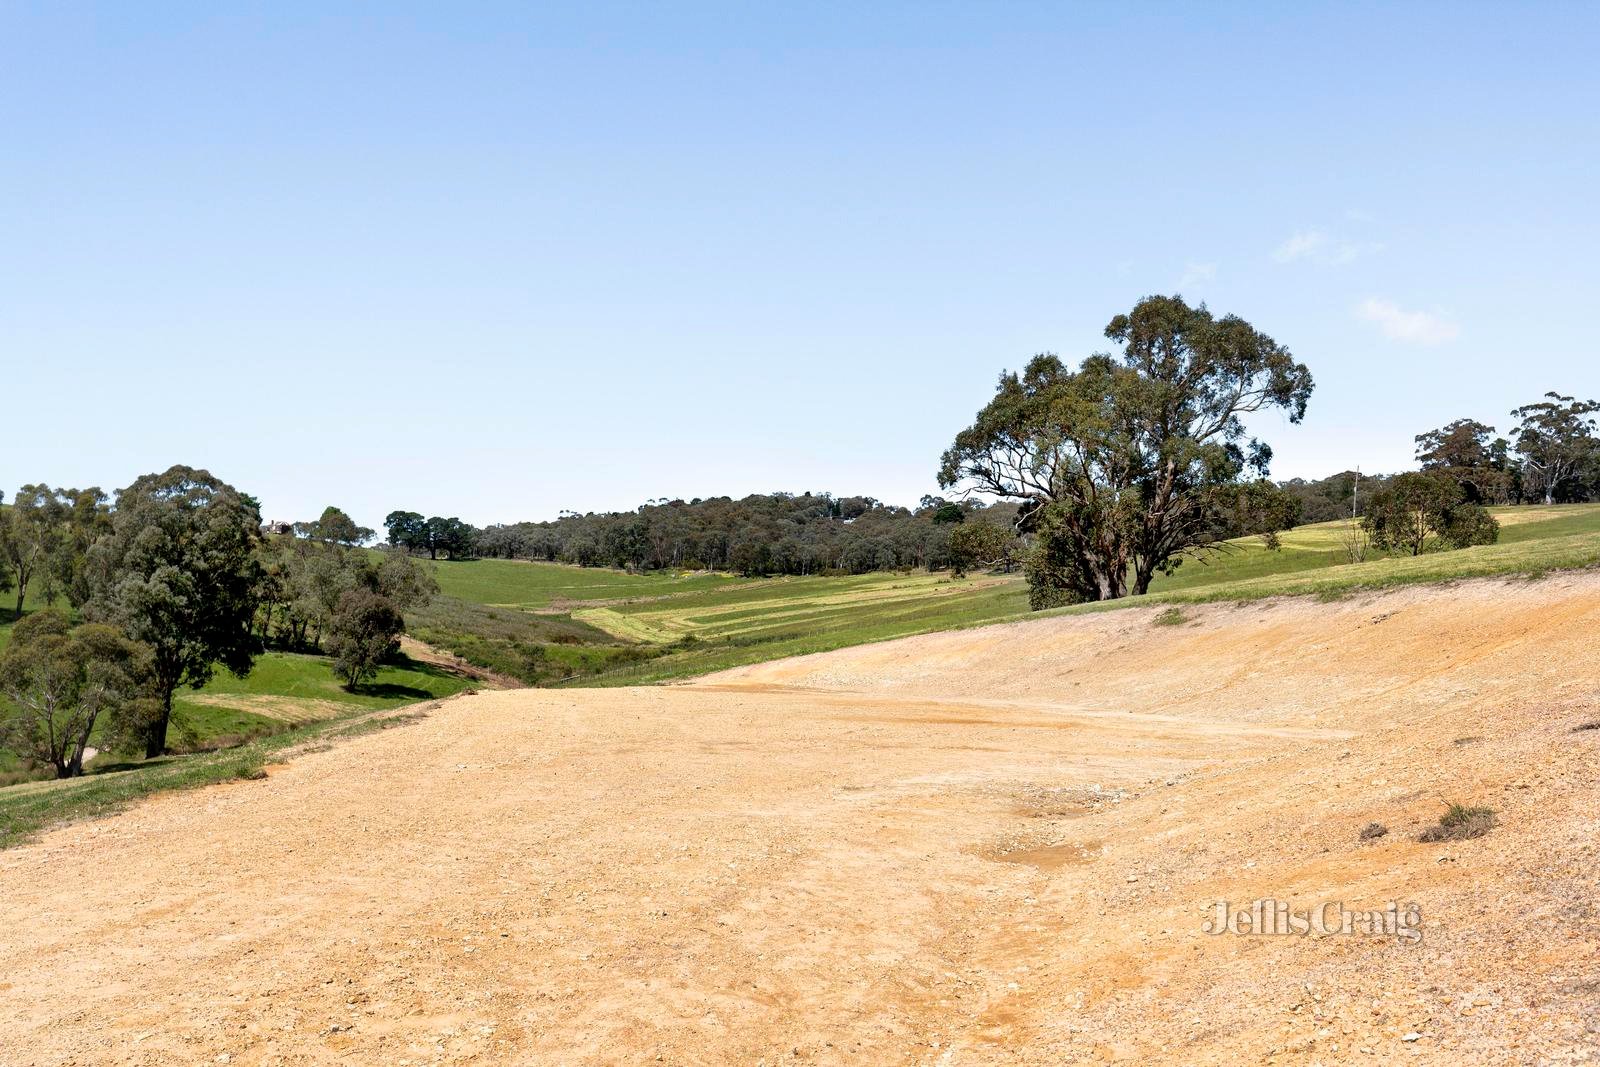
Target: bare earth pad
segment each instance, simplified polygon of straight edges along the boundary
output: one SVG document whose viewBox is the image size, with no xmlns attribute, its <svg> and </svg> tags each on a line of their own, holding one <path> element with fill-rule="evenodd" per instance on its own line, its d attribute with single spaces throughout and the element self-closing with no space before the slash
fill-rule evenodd
<svg viewBox="0 0 1600 1067">
<path fill-rule="evenodd" d="M 29 1063 L 747 1063 L 1325 1062 L 1587 1062 L 1596 1056 L 1599 731 L 1573 732 L 1600 711 L 1600 577 L 1405 590 L 1375 598 L 1187 608 L 1189 626 L 1152 626 L 1148 609 L 939 634 L 738 670 L 686 686 L 625 690 L 483 692 L 446 701 L 421 721 L 300 757 L 261 780 L 157 797 L 122 815 L 62 829 L 0 855 L 0 1062 Z M 1416 902 L 1423 941 L 1359 935 L 1251 936 L 1202 932 L 1220 900 L 1241 908 L 1260 898 L 1365 911 Z M 1446 813 L 1441 797 L 1494 811 L 1494 831 L 1462 840 L 1416 841 Z M 1355 831 L 1374 821 L 1391 831 L 1362 842 Z"/>
</svg>

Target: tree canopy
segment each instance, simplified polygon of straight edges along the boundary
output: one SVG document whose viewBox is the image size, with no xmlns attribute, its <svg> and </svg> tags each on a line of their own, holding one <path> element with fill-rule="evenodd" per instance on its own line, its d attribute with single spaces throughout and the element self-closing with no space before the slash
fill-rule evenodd
<svg viewBox="0 0 1600 1067">
<path fill-rule="evenodd" d="M 1508 441 L 1494 436 L 1495 428 L 1475 420 L 1463 418 L 1455 420 L 1443 427 L 1416 436 L 1416 457 L 1423 470 L 1443 474 L 1461 486 L 1468 501 L 1483 504 L 1504 504 L 1512 499 L 1516 481 L 1510 462 Z"/>
<path fill-rule="evenodd" d="M 111 622 L 151 650 L 153 681 L 162 703 L 145 739 L 147 756 L 159 755 L 165 748 L 174 692 L 181 684 L 199 688 L 209 681 L 219 664 L 242 678 L 252 668 L 256 646 L 250 631 L 261 572 L 255 552 L 261 518 L 255 502 L 206 471 L 176 465 L 163 473 L 142 476 L 117 494 L 110 532 L 95 542 L 89 560 L 93 593 L 87 611 L 93 619 Z"/>
<path fill-rule="evenodd" d="M 1362 521 L 1375 546 L 1421 555 L 1428 547 L 1459 548 L 1492 543 L 1498 539 L 1499 524 L 1483 506 L 1469 500 L 1460 483 L 1440 471 L 1406 472 L 1395 477 L 1389 485 L 1373 494 Z"/>
<path fill-rule="evenodd" d="M 950 538 L 962 519 L 981 513 L 1006 526 L 1013 521 L 1017 506 L 1005 502 L 988 508 L 978 501 L 954 502 L 928 495 L 914 509 L 892 505 L 868 496 L 776 492 L 736 498 L 655 499 L 632 511 L 582 514 L 566 513 L 556 520 L 495 525 L 474 532 L 473 553 L 482 556 L 531 559 L 643 570 L 670 568 L 732 570 L 746 575 L 860 573 L 883 569 L 941 569 L 951 565 Z M 409 547 L 404 537 L 395 544 Z"/>
<path fill-rule="evenodd" d="M 347 513 L 337 507 L 328 506 L 316 521 L 295 523 L 296 532 L 306 538 L 348 546 L 355 546 L 363 544 L 375 535 L 372 529 L 359 526 Z"/>
<path fill-rule="evenodd" d="M 1028 570 L 1031 584 L 1052 590 L 1036 601 L 1101 600 L 1145 592 L 1154 574 L 1177 564 L 1184 554 L 1212 545 L 1249 484 L 1267 474 L 1272 450 L 1248 434 L 1242 416 L 1268 408 L 1281 409 L 1293 423 L 1302 420 L 1313 386 L 1311 374 L 1287 349 L 1234 314 L 1217 319 L 1203 306 L 1191 307 L 1178 296 L 1153 296 L 1111 320 L 1104 335 L 1122 346 L 1121 355 L 1093 354 L 1072 371 L 1056 355 L 1038 355 L 1021 374 L 1003 373 L 995 395 L 945 453 L 938 475 L 941 487 L 957 487 L 1020 503 L 1022 529 L 1034 532 L 1036 557 Z"/>
<path fill-rule="evenodd" d="M 970 522 L 963 521 L 949 536 L 949 550 L 952 571 L 958 577 L 974 566 L 1002 566 L 1009 572 L 1018 540 L 1014 530 L 982 518 Z"/>
<path fill-rule="evenodd" d="M 89 623 L 73 628 L 64 614 L 49 610 L 36 612 L 18 622 L 4 651 L 0 653 L 0 691 L 13 702 L 14 713 L 0 721 L 0 741 L 28 761 L 51 766 L 59 779 L 82 774 L 85 751 L 98 721 L 138 698 L 143 651 L 112 626 Z"/>
<path fill-rule="evenodd" d="M 451 559 L 470 558 L 474 553 L 479 531 L 457 517 L 446 518 L 437 516 L 426 518 L 416 512 L 397 510 L 386 516 L 385 526 L 390 544 L 413 553 L 427 552 L 431 559 L 438 559 L 441 552 Z"/>
<path fill-rule="evenodd" d="M 1544 504 L 1552 504 L 1560 497 L 1583 499 L 1586 489 L 1578 484 L 1580 474 L 1600 458 L 1600 442 L 1596 438 L 1596 413 L 1600 411 L 1600 404 L 1593 400 L 1583 401 L 1551 391 L 1541 401 L 1519 407 L 1510 413 L 1520 420 L 1514 436 L 1515 448 L 1523 463 L 1530 488 L 1542 496 Z"/>
<path fill-rule="evenodd" d="M 421 606 L 439 590 L 428 568 L 403 551 L 368 552 L 334 540 L 279 536 L 266 539 L 259 551 L 261 566 L 256 593 L 257 607 L 255 626 L 263 642 L 287 649 L 319 651 L 324 633 L 332 633 L 344 594 L 358 589 L 384 597 L 400 612 Z"/>
<path fill-rule="evenodd" d="M 405 626 L 403 615 L 390 599 L 370 589 L 352 588 L 341 594 L 334 613 L 330 631 L 329 650 L 334 657 L 334 670 L 345 682 L 346 688 L 353 690 L 364 681 L 376 675 L 383 661 L 398 649 L 398 639 Z"/>
<path fill-rule="evenodd" d="M 59 550 L 58 544 L 63 532 L 63 508 L 54 491 L 42 483 L 21 486 L 9 507 L 0 512 L 0 554 L 5 560 L 5 573 L 16 593 L 14 616 L 20 618 L 28 588 L 35 579 L 44 576 L 48 579 L 49 569 Z"/>
</svg>

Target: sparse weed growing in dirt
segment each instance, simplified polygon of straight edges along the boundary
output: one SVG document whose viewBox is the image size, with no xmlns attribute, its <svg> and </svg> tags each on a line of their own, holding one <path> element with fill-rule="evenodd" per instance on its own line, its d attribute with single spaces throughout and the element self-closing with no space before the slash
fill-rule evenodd
<svg viewBox="0 0 1600 1067">
<path fill-rule="evenodd" d="M 1573 728 L 1573 732 L 1593 731 L 1600 730 L 1600 720 L 1597 720 L 1583 723 Z"/>
<path fill-rule="evenodd" d="M 1422 842 L 1435 842 L 1472 839 L 1483 836 L 1497 825 L 1494 811 L 1486 807 L 1462 805 L 1458 803 L 1451 803 L 1437 825 L 1425 829 L 1417 839 Z"/>
<path fill-rule="evenodd" d="M 1152 621 L 1152 625 L 1163 626 L 1180 626 L 1190 619 L 1180 607 L 1170 607 L 1157 614 Z"/>
<path fill-rule="evenodd" d="M 1384 824 L 1374 821 L 1367 824 L 1363 827 L 1359 834 L 1359 839 L 1363 841 L 1374 840 L 1388 834 L 1388 829 Z"/>
<path fill-rule="evenodd" d="M 415 710 L 396 714 L 374 719 L 375 728 L 379 730 L 386 730 L 416 724 L 426 719 L 429 713 L 425 710 Z"/>
</svg>

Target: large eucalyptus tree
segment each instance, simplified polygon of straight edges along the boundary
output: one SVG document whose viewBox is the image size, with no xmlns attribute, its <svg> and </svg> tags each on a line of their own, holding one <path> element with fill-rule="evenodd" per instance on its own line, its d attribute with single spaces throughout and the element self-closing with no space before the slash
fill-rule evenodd
<svg viewBox="0 0 1600 1067">
<path fill-rule="evenodd" d="M 1214 544 L 1244 495 L 1275 492 L 1265 480 L 1272 449 L 1248 433 L 1242 416 L 1271 408 L 1281 409 L 1292 423 L 1302 420 L 1313 385 L 1311 374 L 1286 348 L 1235 315 L 1216 318 L 1203 306 L 1191 307 L 1178 296 L 1151 296 L 1109 322 L 1104 335 L 1121 346 L 1120 355 L 1094 354 L 1073 371 L 1055 355 L 1039 355 L 1020 373 L 1002 374 L 995 396 L 943 455 L 939 483 L 1022 503 L 1020 526 L 1035 533 L 1036 547 L 1028 569 L 1036 606 L 1075 600 L 1103 600 L 1146 592 L 1154 574 L 1177 565 L 1185 555 Z M 1256 501 L 1252 513 L 1274 514 Z"/>
</svg>

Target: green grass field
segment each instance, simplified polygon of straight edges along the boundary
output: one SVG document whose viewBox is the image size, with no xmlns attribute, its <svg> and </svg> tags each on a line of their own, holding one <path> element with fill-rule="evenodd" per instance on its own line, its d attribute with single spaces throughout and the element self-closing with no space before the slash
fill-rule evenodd
<svg viewBox="0 0 1600 1067">
<path fill-rule="evenodd" d="M 851 577 L 744 579 L 711 576 L 629 575 L 515 561 L 437 564 L 439 583 L 447 595 L 494 595 L 500 605 L 522 604 L 590 628 L 619 656 L 597 658 L 589 671 L 547 680 L 545 684 L 586 685 L 640 684 L 693 676 L 738 665 L 903 636 L 1029 616 L 1025 587 L 1019 575 L 955 579 L 943 574 L 873 574 Z M 1418 558 L 1369 556 L 1365 563 L 1349 564 L 1345 544 L 1346 524 L 1338 522 L 1301 527 L 1282 535 L 1280 548 L 1271 551 L 1257 538 L 1240 539 L 1157 578 L 1148 597 L 1057 609 L 1048 614 L 1070 614 L 1152 604 L 1294 595 L 1329 596 L 1402 584 L 1586 567 L 1600 563 L 1600 504 L 1493 509 L 1503 525 L 1499 544 L 1451 552 L 1429 552 Z M 561 591 L 582 588 L 582 597 Z"/>
<path fill-rule="evenodd" d="M 642 662 L 621 665 L 589 678 L 575 679 L 566 684 L 585 685 L 638 684 L 680 678 L 759 661 L 829 650 L 862 643 L 1000 620 L 1027 612 L 1026 587 L 1018 576 L 976 576 L 956 580 L 945 574 L 871 575 L 842 578 L 786 578 L 751 582 L 743 586 L 664 600 L 617 604 L 589 617 L 593 623 L 656 648 L 660 655 Z"/>
<path fill-rule="evenodd" d="M 1369 552 L 1366 562 L 1351 565 L 1345 547 L 1347 523 L 1334 522 L 1303 526 L 1282 535 L 1280 550 L 1268 550 L 1258 538 L 1239 539 L 1204 560 L 1187 560 L 1171 576 L 1159 576 L 1152 584 L 1152 594 L 1171 594 L 1180 599 L 1223 599 L 1333 592 L 1343 589 L 1381 588 L 1396 584 L 1511 573 L 1533 573 L 1600 563 L 1600 504 L 1491 508 L 1503 526 L 1497 544 L 1447 552 L 1430 551 L 1417 558 Z"/>
<path fill-rule="evenodd" d="M 1009 616 L 1026 609 L 1026 591 L 1017 576 L 977 576 L 965 579 L 929 573 L 751 579 L 719 574 L 626 573 L 525 561 L 481 560 L 433 564 L 442 595 L 408 621 L 412 634 L 478 665 L 546 685 L 617 685 L 677 678 L 734 665 Z"/>
<path fill-rule="evenodd" d="M 642 597 L 679 595 L 717 589 L 746 581 L 729 575 L 702 573 L 680 575 L 664 572 L 636 575 L 614 570 L 502 560 L 478 560 L 455 563 L 447 561 L 432 564 L 442 595 L 492 607 L 539 610 Z"/>
<path fill-rule="evenodd" d="M 432 666 L 403 658 L 382 668 L 376 677 L 355 692 L 346 691 L 333 673 L 326 657 L 296 653 L 268 652 L 259 657 L 253 670 L 244 680 L 222 671 L 202 691 L 184 690 L 175 695 L 175 710 L 181 723 L 196 725 L 204 741 L 222 734 L 249 735 L 360 711 L 376 710 L 455 694 L 471 684 L 465 679 Z"/>
<path fill-rule="evenodd" d="M 659 642 L 629 632 L 611 621 L 617 605 L 711 596 L 749 584 L 749 580 L 721 574 L 630 574 L 618 571 L 522 561 L 474 560 L 431 563 L 441 591 L 432 603 L 408 616 L 408 631 L 418 639 L 460 655 L 476 665 L 535 684 L 549 684 L 601 674 L 660 655 Z"/>
</svg>

